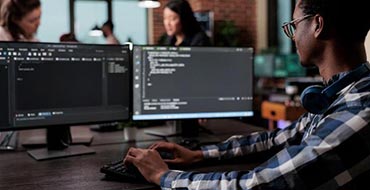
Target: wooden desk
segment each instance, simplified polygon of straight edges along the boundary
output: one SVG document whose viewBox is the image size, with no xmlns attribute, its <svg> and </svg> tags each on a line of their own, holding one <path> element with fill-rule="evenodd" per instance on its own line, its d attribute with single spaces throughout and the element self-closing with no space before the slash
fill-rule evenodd
<svg viewBox="0 0 370 190">
<path fill-rule="evenodd" d="M 31 158 L 22 147 L 15 151 L 0 152 L 0 189 L 13 190 L 32 190 L 37 189 L 42 190 L 46 189 L 59 190 L 93 190 L 102 189 L 106 190 L 138 189 L 159 189 L 158 187 L 150 185 L 126 183 L 113 181 L 107 181 L 103 180 L 105 174 L 99 172 L 101 166 L 112 161 L 119 159 L 124 155 L 128 148 L 132 146 L 141 147 L 146 147 L 158 139 L 151 137 L 135 143 L 124 143 L 123 134 L 120 130 L 119 132 L 109 132 L 101 133 L 93 132 L 94 138 L 93 142 L 90 147 L 96 151 L 96 154 L 50 160 L 42 161 L 37 161 Z M 226 135 L 228 136 L 233 134 L 248 133 L 259 129 L 260 128 L 250 127 L 246 125 L 237 125 L 233 122 L 225 128 L 221 125 L 223 121 L 209 121 L 214 124 L 215 134 L 219 134 L 222 138 Z M 249 163 L 245 164 L 233 163 L 229 165 L 225 164 L 217 166 L 199 166 L 193 169 L 200 171 L 220 171 L 231 170 L 250 169 L 256 165 L 256 163 Z M 29 131 L 23 131 L 29 133 Z"/>
</svg>

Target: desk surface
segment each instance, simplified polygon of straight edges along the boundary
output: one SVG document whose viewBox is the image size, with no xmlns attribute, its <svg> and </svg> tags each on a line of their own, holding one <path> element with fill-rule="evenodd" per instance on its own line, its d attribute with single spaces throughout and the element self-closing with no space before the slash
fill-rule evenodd
<svg viewBox="0 0 370 190">
<path fill-rule="evenodd" d="M 106 132 L 102 133 L 92 132 L 94 139 L 90 147 L 96 151 L 96 154 L 42 161 L 36 161 L 28 155 L 24 148 L 20 147 L 15 151 L 4 151 L 0 152 L 0 189 L 8 189 L 6 190 L 19 189 L 25 190 L 32 189 L 51 189 L 55 190 L 62 189 L 86 189 L 90 190 L 99 189 L 159 189 L 159 188 L 151 185 L 127 183 L 104 180 L 104 174 L 99 172 L 101 166 L 112 161 L 120 159 L 130 146 L 142 147 L 146 147 L 159 139 L 154 137 L 143 135 L 141 141 L 131 142 L 124 142 L 123 133 L 119 131 L 117 132 Z M 223 139 L 235 134 L 244 134 L 261 129 L 243 124 L 239 124 L 232 121 L 225 122 L 225 120 L 214 120 L 209 124 L 214 126 L 209 128 L 218 136 Z M 257 163 L 232 163 L 215 166 L 198 166 L 193 170 L 202 171 L 219 171 L 249 169 L 255 167 Z M 28 131 L 22 131 L 20 136 L 20 140 L 31 133 Z M 223 127 L 226 123 L 227 128 Z"/>
</svg>

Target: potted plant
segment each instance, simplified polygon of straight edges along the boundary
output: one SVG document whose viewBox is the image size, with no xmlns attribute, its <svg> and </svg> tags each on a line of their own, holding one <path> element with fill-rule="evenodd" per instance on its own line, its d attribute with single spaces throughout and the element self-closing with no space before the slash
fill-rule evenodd
<svg viewBox="0 0 370 190">
<path fill-rule="evenodd" d="M 238 39 L 240 31 L 238 27 L 235 25 L 233 21 L 229 21 L 227 20 L 225 21 L 218 21 L 216 25 L 216 29 L 215 44 L 217 46 L 238 46 L 239 44 L 239 39 Z"/>
</svg>

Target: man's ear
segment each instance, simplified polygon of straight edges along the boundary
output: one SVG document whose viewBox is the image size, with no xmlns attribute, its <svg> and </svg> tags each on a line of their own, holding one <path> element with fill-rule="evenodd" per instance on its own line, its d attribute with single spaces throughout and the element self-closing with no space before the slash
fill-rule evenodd
<svg viewBox="0 0 370 190">
<path fill-rule="evenodd" d="M 322 36 L 323 34 L 324 36 L 324 23 L 325 25 L 323 17 L 319 15 L 315 15 L 314 18 L 314 27 L 315 37 L 318 38 Z"/>
</svg>

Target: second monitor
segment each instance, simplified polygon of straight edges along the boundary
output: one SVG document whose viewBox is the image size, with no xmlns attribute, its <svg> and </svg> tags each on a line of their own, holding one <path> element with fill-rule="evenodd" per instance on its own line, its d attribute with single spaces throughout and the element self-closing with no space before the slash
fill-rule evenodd
<svg viewBox="0 0 370 190">
<path fill-rule="evenodd" d="M 84 154 L 92 152 L 85 147 L 75 146 L 68 147 L 71 142 L 70 126 L 85 124 L 129 120 L 130 102 L 129 96 L 131 91 L 130 86 L 130 55 L 129 46 L 125 45 L 64 44 L 55 43 L 1 42 L 0 48 L 0 131 L 13 131 L 37 128 L 47 128 L 46 133 L 47 149 L 40 149 L 28 151 L 30 155 L 38 160 Z M 14 132 L 8 132 L 0 146 L 4 144 L 6 149 L 10 138 L 15 137 Z"/>
<path fill-rule="evenodd" d="M 253 115 L 253 48 L 227 47 L 174 47 L 152 46 L 135 46 L 133 52 L 133 120 L 171 120 L 205 118 L 220 118 L 247 117 Z"/>
</svg>

